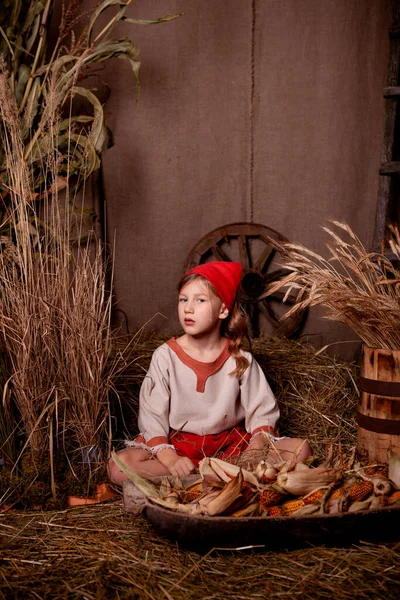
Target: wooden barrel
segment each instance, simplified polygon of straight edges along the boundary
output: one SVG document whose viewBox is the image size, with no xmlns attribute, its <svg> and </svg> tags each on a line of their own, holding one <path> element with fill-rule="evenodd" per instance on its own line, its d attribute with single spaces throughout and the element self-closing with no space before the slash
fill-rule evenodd
<svg viewBox="0 0 400 600">
<path fill-rule="evenodd" d="M 357 452 L 361 456 L 380 463 L 387 462 L 389 448 L 400 453 L 400 350 L 394 350 L 380 349 L 363 346 L 359 386 L 360 390 L 360 408 L 356 419 L 358 424 Z"/>
</svg>

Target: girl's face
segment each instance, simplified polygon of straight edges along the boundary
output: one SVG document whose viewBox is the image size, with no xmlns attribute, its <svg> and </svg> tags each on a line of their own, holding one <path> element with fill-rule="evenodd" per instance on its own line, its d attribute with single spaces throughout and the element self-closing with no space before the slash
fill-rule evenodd
<svg viewBox="0 0 400 600">
<path fill-rule="evenodd" d="M 221 320 L 227 317 L 229 312 L 219 297 L 212 292 L 201 279 L 196 279 L 184 285 L 179 294 L 178 312 L 180 323 L 186 334 L 194 336 L 212 332 L 216 329 L 220 329 Z"/>
</svg>

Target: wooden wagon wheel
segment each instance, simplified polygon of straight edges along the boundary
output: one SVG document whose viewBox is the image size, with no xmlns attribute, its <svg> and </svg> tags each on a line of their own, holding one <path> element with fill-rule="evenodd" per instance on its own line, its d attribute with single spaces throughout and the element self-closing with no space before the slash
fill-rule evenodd
<svg viewBox="0 0 400 600">
<path fill-rule="evenodd" d="M 284 236 L 272 229 L 260 224 L 248 223 L 243 222 L 230 224 L 218 227 L 201 238 L 188 254 L 184 268 L 184 273 L 197 265 L 211 260 L 234 261 L 241 262 L 243 269 L 243 275 L 239 292 L 239 298 L 246 310 L 249 317 L 253 338 L 260 334 L 260 313 L 264 316 L 273 335 L 284 335 L 290 338 L 299 334 L 305 321 L 307 311 L 303 311 L 286 319 L 281 320 L 283 314 L 295 301 L 295 296 L 291 295 L 282 303 L 284 293 L 278 292 L 272 296 L 259 300 L 260 295 L 264 292 L 266 285 L 281 278 L 285 272 L 285 268 L 274 268 L 273 261 L 277 252 L 270 242 L 270 238 L 282 242 L 288 241 Z"/>
</svg>

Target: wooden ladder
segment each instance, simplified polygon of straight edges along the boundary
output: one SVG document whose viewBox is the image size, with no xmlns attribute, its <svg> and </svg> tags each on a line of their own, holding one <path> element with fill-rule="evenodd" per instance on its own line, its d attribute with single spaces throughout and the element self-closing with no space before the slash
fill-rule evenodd
<svg viewBox="0 0 400 600">
<path fill-rule="evenodd" d="M 385 126 L 384 137 L 379 175 L 379 183 L 373 243 L 373 252 L 384 252 L 384 248 L 387 224 L 398 219 L 397 208 L 397 199 L 399 195 L 400 185 L 400 112 L 399 108 L 400 92 L 400 0 L 392 0 L 392 25 L 389 31 L 390 44 L 387 87 L 383 90 L 386 101 L 385 114 Z"/>
</svg>

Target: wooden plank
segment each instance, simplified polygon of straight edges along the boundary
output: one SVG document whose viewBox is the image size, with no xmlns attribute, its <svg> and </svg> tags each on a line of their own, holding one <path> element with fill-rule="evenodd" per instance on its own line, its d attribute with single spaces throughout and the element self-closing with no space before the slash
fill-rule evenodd
<svg viewBox="0 0 400 600">
<path fill-rule="evenodd" d="M 392 162 L 393 156 L 394 135 L 397 113 L 397 103 L 389 100 L 386 102 L 384 138 L 381 157 L 381 165 L 377 203 L 375 219 L 375 224 L 372 250 L 379 252 L 384 241 L 385 237 L 391 188 L 391 180 L 385 175 L 393 175 L 400 172 L 400 170 L 388 170 L 384 168 Z M 392 0 L 392 26 L 389 32 L 390 41 L 388 73 L 386 89 L 399 87 L 400 47 L 400 3 L 396 0 Z"/>
<path fill-rule="evenodd" d="M 383 163 L 379 171 L 380 175 L 396 175 L 400 173 L 400 162 L 398 161 L 393 161 L 389 162 Z"/>
<path fill-rule="evenodd" d="M 392 87 L 388 87 L 384 88 L 383 94 L 384 98 L 395 98 L 400 97 L 400 86 L 390 86 Z"/>
</svg>

